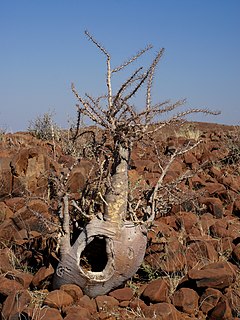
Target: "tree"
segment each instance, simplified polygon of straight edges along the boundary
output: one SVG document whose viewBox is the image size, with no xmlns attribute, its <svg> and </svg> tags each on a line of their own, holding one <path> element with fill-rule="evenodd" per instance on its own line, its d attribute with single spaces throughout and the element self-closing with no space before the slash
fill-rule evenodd
<svg viewBox="0 0 240 320">
<path fill-rule="evenodd" d="M 114 94 L 112 88 L 112 76 L 127 67 L 151 49 L 151 44 L 140 51 L 127 61 L 115 68 L 111 68 L 111 57 L 107 50 L 86 31 L 85 35 L 104 55 L 106 59 L 107 73 L 106 77 L 107 91 L 106 95 L 95 98 L 86 93 L 83 98 L 72 83 L 72 90 L 78 102 L 78 114 L 85 115 L 104 130 L 104 135 L 110 141 L 112 156 L 108 178 L 106 184 L 105 194 L 102 196 L 103 212 L 96 214 L 84 228 L 73 245 L 70 244 L 69 210 L 68 195 L 64 194 L 63 203 L 63 236 L 61 240 L 61 261 L 58 266 L 53 284 L 56 288 L 65 283 L 77 283 L 87 295 L 94 297 L 103 294 L 120 285 L 137 271 L 144 257 L 147 241 L 147 230 L 150 223 L 154 221 L 156 210 L 156 204 L 157 194 L 169 166 L 176 156 L 184 153 L 195 146 L 188 146 L 184 149 L 176 151 L 171 157 L 167 166 L 162 169 L 162 173 L 155 186 L 147 196 L 146 202 L 142 208 L 145 217 L 140 221 L 136 218 L 134 212 L 130 216 L 135 218 L 129 220 L 129 213 L 131 209 L 128 202 L 129 190 L 128 171 L 131 153 L 134 143 L 152 135 L 166 126 L 182 121 L 187 114 L 198 113 L 217 114 L 205 109 L 191 109 L 182 111 L 172 115 L 169 119 L 161 120 L 161 116 L 184 105 L 185 100 L 180 100 L 174 103 L 168 101 L 152 104 L 152 92 L 153 80 L 156 68 L 164 52 L 163 48 L 159 50 L 151 64 L 148 68 L 138 67 L 123 83 Z M 146 99 L 144 108 L 139 111 L 136 110 L 132 102 L 133 98 L 144 85 L 146 89 Z M 89 268 L 84 267 L 82 263 L 82 256 L 88 257 Z M 96 253 L 101 250 L 101 257 Z"/>
</svg>

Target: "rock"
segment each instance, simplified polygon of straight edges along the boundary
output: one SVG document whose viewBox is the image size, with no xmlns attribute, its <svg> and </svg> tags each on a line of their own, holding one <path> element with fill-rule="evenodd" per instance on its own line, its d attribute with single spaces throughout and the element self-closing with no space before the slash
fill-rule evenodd
<svg viewBox="0 0 240 320">
<path fill-rule="evenodd" d="M 206 314 L 216 306 L 221 298 L 223 297 L 222 293 L 219 290 L 211 288 L 207 288 L 203 294 L 202 295 L 200 299 L 199 306 L 200 304 L 200 309 Z"/>
<path fill-rule="evenodd" d="M 207 182 L 205 186 L 205 190 L 207 191 L 210 196 L 214 196 L 225 195 L 227 191 L 226 190 L 226 189 L 223 184 L 211 182 Z"/>
<path fill-rule="evenodd" d="M 150 306 L 147 306 L 143 311 L 143 312 L 145 316 L 151 318 L 151 319 L 159 317 L 159 319 L 164 320 L 168 320 L 181 319 L 177 316 L 179 316 L 179 312 L 176 309 L 172 304 L 166 303 L 162 302 L 164 303 L 157 303 Z"/>
<path fill-rule="evenodd" d="M 66 292 L 70 295 L 71 295 L 75 303 L 83 297 L 83 293 L 82 289 L 78 286 L 74 284 L 65 284 L 61 286 L 60 289 Z"/>
<path fill-rule="evenodd" d="M 210 212 L 211 213 L 217 218 L 222 218 L 224 214 L 224 210 L 223 205 L 220 199 L 218 198 L 211 197 L 205 198 L 205 197 L 200 199 L 200 203 L 205 204 Z"/>
<path fill-rule="evenodd" d="M 73 303 L 73 298 L 66 292 L 62 290 L 54 290 L 48 294 L 44 300 L 44 305 L 46 305 L 51 308 L 55 308 L 60 309 Z"/>
<path fill-rule="evenodd" d="M 8 248 L 3 248 L 5 249 L 0 249 L 0 255 L 1 259 L 0 260 L 0 273 L 5 273 L 10 271 L 14 269 L 13 268 L 11 261 L 11 256 L 13 256 L 13 252 Z"/>
<path fill-rule="evenodd" d="M 20 291 L 15 291 L 9 294 L 5 301 L 4 300 L 2 312 L 3 319 L 13 319 L 14 316 L 16 316 L 16 319 L 19 319 L 18 316 L 23 310 L 25 306 L 29 304 L 31 300 L 31 296 L 29 292 L 26 290 L 18 290 Z"/>
<path fill-rule="evenodd" d="M 6 205 L 11 209 L 14 213 L 20 209 L 25 205 L 26 201 L 23 197 L 12 197 L 10 198 L 5 200 Z"/>
<path fill-rule="evenodd" d="M 40 287 L 42 282 L 43 282 L 49 278 L 49 277 L 53 275 L 55 271 L 51 265 L 50 265 L 47 267 L 44 266 L 40 268 L 34 276 L 32 281 L 32 285 L 35 287 Z"/>
<path fill-rule="evenodd" d="M 231 308 L 232 312 L 235 317 L 239 317 L 239 313 L 240 299 L 240 291 L 238 286 L 237 284 L 235 288 L 229 288 L 225 289 L 225 296 L 227 299 Z"/>
<path fill-rule="evenodd" d="M 132 299 L 134 294 L 132 289 L 128 287 L 124 288 L 117 289 L 109 293 L 109 296 L 113 297 L 119 301 L 128 301 Z"/>
<path fill-rule="evenodd" d="M 23 287 L 24 289 L 28 289 L 32 281 L 33 277 L 33 275 L 29 273 L 18 270 L 11 270 L 13 271 L 9 271 L 7 275 L 8 278 L 11 278 L 15 280 L 20 283 Z"/>
<path fill-rule="evenodd" d="M 147 307 L 147 306 L 144 302 L 144 301 L 138 298 L 133 299 L 131 302 L 130 300 L 129 307 L 132 309 L 138 312 L 138 313 L 142 312 L 143 309 Z"/>
<path fill-rule="evenodd" d="M 11 218 L 13 216 L 13 212 L 4 202 L 0 202 L 0 223 L 1 223 L 5 220 Z"/>
<path fill-rule="evenodd" d="M 214 262 L 218 261 L 218 254 L 214 248 L 214 246 L 208 241 L 200 240 L 202 241 L 198 241 L 194 242 L 187 246 L 186 255 L 187 264 L 189 268 L 193 268 L 197 266 L 198 266 L 198 268 L 205 265 L 210 262 Z"/>
<path fill-rule="evenodd" d="M 215 262 L 217 263 L 212 263 L 207 265 L 199 270 L 195 269 L 190 270 L 188 273 L 189 278 L 193 280 L 196 280 L 197 287 L 203 287 L 210 288 L 210 287 L 218 289 L 222 289 L 232 284 L 235 280 L 236 276 L 235 267 L 229 262 Z"/>
<path fill-rule="evenodd" d="M 44 306 L 46 307 L 39 308 L 35 306 L 31 307 L 25 308 L 23 313 L 22 314 L 23 319 L 27 319 L 38 320 L 38 319 L 45 320 L 63 320 L 63 318 L 59 310 L 55 308 L 51 308 Z"/>
<path fill-rule="evenodd" d="M 217 220 L 210 228 L 210 230 L 211 234 L 215 237 L 222 238 L 229 237 L 230 235 L 228 228 L 228 222 L 226 220 L 222 219 L 221 220 Z"/>
<path fill-rule="evenodd" d="M 12 279 L 9 279 L 3 276 L 0 276 L 0 294 L 4 295 L 2 296 L 7 296 L 17 291 L 22 290 L 24 289 L 22 285 L 17 281 Z"/>
<path fill-rule="evenodd" d="M 199 297 L 197 293 L 193 289 L 187 288 L 181 288 L 175 292 L 172 299 L 172 303 L 173 303 L 175 307 L 181 311 L 185 312 L 189 314 L 193 314 L 195 313 L 197 308 L 198 308 L 198 303 Z"/>
<path fill-rule="evenodd" d="M 218 303 L 211 312 L 209 316 L 209 320 L 231 320 L 233 319 L 232 314 L 232 312 L 228 302 L 227 299 L 223 298 L 222 297 L 219 303 L 218 301 Z"/>
<path fill-rule="evenodd" d="M 199 219 L 197 215 L 191 212 L 182 212 L 178 214 L 176 221 L 179 226 L 185 230 L 188 234 L 191 233 L 192 229 L 198 224 L 198 221 Z"/>
<path fill-rule="evenodd" d="M 141 297 L 145 302 L 150 303 L 167 302 L 169 303 L 170 302 L 169 295 L 169 284 L 166 280 L 162 279 L 156 279 L 149 283 L 143 292 Z"/>
<path fill-rule="evenodd" d="M 51 223 L 52 219 L 51 215 L 48 211 L 48 206 L 44 201 L 40 200 L 32 200 L 28 202 L 28 205 L 23 207 L 17 211 L 14 215 L 12 219 L 19 230 L 24 229 L 26 229 L 32 231 L 36 231 L 42 234 L 47 234 L 51 233 L 55 231 L 57 227 L 53 224 Z"/>
<path fill-rule="evenodd" d="M 95 299 L 91 299 L 86 295 L 85 295 L 78 301 L 78 305 L 89 310 L 91 314 L 93 314 L 97 312 L 97 307 Z"/>
<path fill-rule="evenodd" d="M 64 308 L 64 313 L 66 313 L 66 315 L 64 318 L 64 320 L 88 320 L 92 319 L 92 318 L 91 314 L 89 310 L 80 306 L 76 306 L 76 305 L 74 306 L 69 306 Z"/>
<path fill-rule="evenodd" d="M 119 305 L 119 301 L 113 297 L 111 296 L 104 295 L 100 296 L 97 296 L 95 299 L 98 311 L 105 311 L 110 310 Z"/>
</svg>

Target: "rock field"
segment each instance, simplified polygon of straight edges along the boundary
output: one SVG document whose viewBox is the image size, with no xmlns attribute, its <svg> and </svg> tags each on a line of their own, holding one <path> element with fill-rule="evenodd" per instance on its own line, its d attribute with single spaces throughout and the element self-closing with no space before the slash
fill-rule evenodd
<svg viewBox="0 0 240 320">
<path fill-rule="evenodd" d="M 156 145 L 148 145 L 139 142 L 134 148 L 131 158 L 129 177 L 134 196 L 137 197 L 142 191 L 147 190 L 157 182 L 161 172 L 159 161 L 163 154 L 164 162 L 168 160 L 177 148 L 202 140 L 197 146 L 174 160 L 166 174 L 159 201 L 159 211 L 148 233 L 148 246 L 143 264 L 135 276 L 126 283 L 124 287 L 115 289 L 108 294 L 91 299 L 82 292 L 81 288 L 72 284 L 64 285 L 58 290 L 52 290 L 52 278 L 58 262 L 58 241 L 60 221 L 58 212 L 59 204 L 58 200 L 61 190 L 54 188 L 55 178 L 65 176 L 65 184 L 70 195 L 77 201 L 80 191 L 85 188 L 89 175 L 93 174 L 91 159 L 83 158 L 72 168 L 75 161 L 74 157 L 64 152 L 61 143 L 37 139 L 27 132 L 0 135 L 0 307 L 1 319 L 67 320 L 158 319 L 166 320 L 185 319 L 240 319 L 240 127 L 195 122 L 185 124 L 183 129 L 169 128 L 160 134 L 155 134 Z"/>
</svg>

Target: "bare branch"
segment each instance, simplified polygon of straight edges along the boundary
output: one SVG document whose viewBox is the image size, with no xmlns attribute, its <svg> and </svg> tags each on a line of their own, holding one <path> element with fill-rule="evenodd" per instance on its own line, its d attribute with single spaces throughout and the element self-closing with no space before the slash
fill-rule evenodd
<svg viewBox="0 0 240 320">
<path fill-rule="evenodd" d="M 122 64 L 119 66 L 113 69 L 112 72 L 113 73 L 117 72 L 121 70 L 136 60 L 142 55 L 149 50 L 153 48 L 154 47 L 150 44 L 151 45 L 147 45 L 144 49 L 141 50 L 135 55 L 127 61 Z"/>
<path fill-rule="evenodd" d="M 153 62 L 150 68 L 150 71 L 147 85 L 146 102 L 146 110 L 149 110 L 151 106 L 151 92 L 153 83 L 153 79 L 157 64 L 159 63 L 160 59 L 162 56 L 164 52 L 164 48 L 163 48 L 157 53 L 156 57 Z"/>
<path fill-rule="evenodd" d="M 109 53 L 107 51 L 99 42 L 95 40 L 93 36 L 86 30 L 85 29 L 85 34 L 88 38 L 88 39 L 94 43 L 107 57 L 110 57 Z"/>
</svg>

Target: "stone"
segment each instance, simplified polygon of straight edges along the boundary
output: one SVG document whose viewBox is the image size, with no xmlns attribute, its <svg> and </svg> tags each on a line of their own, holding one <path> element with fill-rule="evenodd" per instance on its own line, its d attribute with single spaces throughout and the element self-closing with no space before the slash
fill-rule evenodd
<svg viewBox="0 0 240 320">
<path fill-rule="evenodd" d="M 38 320 L 38 319 L 45 320 L 63 320 L 63 318 L 59 310 L 55 308 L 50 308 L 46 306 L 39 308 L 35 306 L 31 307 L 29 307 L 25 309 L 22 316 L 23 316 L 23 319 L 27 319 Z"/>
<path fill-rule="evenodd" d="M 210 287 L 218 289 L 222 289 L 229 286 L 230 285 L 235 281 L 236 275 L 236 268 L 229 262 L 218 262 L 214 263 L 211 263 L 207 265 L 199 270 L 197 269 L 193 269 L 188 272 L 189 279 L 196 280 L 197 287 L 203 287 L 210 288 Z"/>
<path fill-rule="evenodd" d="M 12 197 L 8 199 L 7 199 L 4 201 L 5 203 L 12 211 L 14 213 L 20 209 L 25 205 L 25 199 L 22 197 Z"/>
<path fill-rule="evenodd" d="M 5 249 L 0 249 L 0 273 L 5 273 L 10 271 L 14 269 L 13 268 L 11 261 L 11 256 L 13 256 L 13 252 L 8 248 L 3 248 Z"/>
<path fill-rule="evenodd" d="M 226 220 L 222 219 L 221 220 L 219 219 L 210 227 L 210 231 L 212 235 L 212 236 L 220 238 L 230 237 L 230 233 L 228 229 L 228 222 Z"/>
<path fill-rule="evenodd" d="M 185 230 L 188 234 L 192 232 L 191 231 L 198 223 L 198 219 L 197 215 L 191 212 L 182 212 L 178 214 L 176 221 L 179 226 Z"/>
<path fill-rule="evenodd" d="M 88 295 L 83 295 L 83 297 L 78 301 L 78 305 L 89 310 L 91 314 L 93 314 L 97 312 L 97 307 L 95 299 L 92 299 L 87 296 Z"/>
<path fill-rule="evenodd" d="M 222 293 L 219 290 L 211 288 L 207 288 L 203 294 L 202 295 L 199 302 L 200 308 L 200 309 L 206 314 L 215 307 L 218 303 L 221 297 L 223 297 Z"/>
<path fill-rule="evenodd" d="M 71 305 L 73 302 L 73 298 L 66 292 L 62 290 L 54 290 L 48 294 L 44 300 L 44 305 L 46 305 L 51 308 L 55 308 L 60 309 L 64 307 L 65 306 Z"/>
<path fill-rule="evenodd" d="M 187 264 L 189 268 L 193 268 L 197 266 L 200 267 L 205 265 L 210 262 L 214 262 L 218 261 L 218 254 L 213 245 L 208 241 L 200 240 L 202 241 L 196 241 L 192 243 L 187 246 L 186 255 Z"/>
<path fill-rule="evenodd" d="M 80 306 L 75 305 L 73 306 L 69 306 L 64 308 L 64 313 L 67 315 L 63 318 L 66 320 L 85 320 L 92 319 L 92 318 L 91 314 L 89 310 Z"/>
<path fill-rule="evenodd" d="M 10 278 L 11 278 L 17 281 L 22 285 L 24 289 L 28 289 L 32 281 L 33 277 L 33 275 L 27 272 L 25 272 L 18 270 L 13 270 L 9 272 L 8 273 L 7 277 Z"/>
<path fill-rule="evenodd" d="M 33 200 L 29 201 L 28 205 L 23 207 L 16 212 L 12 218 L 15 224 L 19 229 L 19 230 L 24 229 L 40 232 L 42 234 L 48 234 L 56 230 L 57 227 L 50 223 L 52 219 L 51 216 L 48 211 L 48 206 L 44 201 L 40 200 Z"/>
<path fill-rule="evenodd" d="M 231 320 L 233 319 L 232 312 L 227 299 L 223 298 L 222 298 L 214 308 L 211 312 L 209 316 L 209 320 Z"/>
<path fill-rule="evenodd" d="M 60 289 L 66 292 L 70 295 L 71 295 L 75 303 L 76 302 L 81 298 L 83 297 L 83 293 L 82 289 L 78 286 L 74 284 L 65 284 L 61 286 Z"/>
<path fill-rule="evenodd" d="M 32 285 L 35 287 L 40 287 L 41 283 L 47 280 L 47 279 L 55 273 L 54 268 L 50 265 L 48 267 L 44 266 L 40 268 L 34 276 L 32 280 Z"/>
<path fill-rule="evenodd" d="M 13 212 L 4 202 L 0 202 L 0 223 L 1 223 L 5 220 L 11 218 L 13 216 Z"/>
<path fill-rule="evenodd" d="M 6 299 L 3 304 L 2 315 L 4 320 L 5 319 L 10 319 L 14 316 L 20 314 L 23 310 L 25 306 L 29 304 L 31 300 L 31 296 L 29 292 L 26 290 L 22 290 L 18 291 L 15 291 L 8 295 Z M 20 318 L 15 318 L 18 319 Z"/>
<path fill-rule="evenodd" d="M 128 301 L 132 299 L 134 294 L 132 289 L 128 287 L 124 288 L 117 289 L 109 293 L 109 296 L 113 297 L 119 301 Z"/>
<path fill-rule="evenodd" d="M 231 309 L 234 316 L 239 317 L 239 313 L 240 299 L 240 291 L 238 285 L 234 288 L 226 288 L 225 291 L 225 296 L 227 299 L 229 303 Z"/>
<path fill-rule="evenodd" d="M 132 309 L 138 312 L 141 312 L 144 308 L 148 307 L 147 306 L 142 299 L 136 298 L 134 299 L 131 301 L 130 300 L 129 307 Z"/>
<path fill-rule="evenodd" d="M 141 298 L 147 303 L 170 302 L 169 295 L 169 284 L 166 280 L 162 279 L 156 279 L 149 283 L 143 292 Z"/>
<path fill-rule="evenodd" d="M 104 295 L 100 296 L 97 296 L 95 299 L 98 311 L 105 311 L 110 310 L 114 307 L 118 306 L 119 305 L 119 301 L 113 297 L 111 296 Z"/>
<path fill-rule="evenodd" d="M 0 276 L 0 294 L 4 295 L 2 296 L 7 296 L 17 291 L 22 290 L 24 289 L 22 285 L 17 281 L 13 279 L 9 279 L 3 276 Z"/>
<path fill-rule="evenodd" d="M 179 316 L 179 312 L 177 310 L 172 304 L 166 303 L 162 302 L 164 303 L 158 303 L 148 306 L 144 309 L 143 310 L 144 315 L 149 318 L 154 319 L 158 317 L 162 320 L 168 320 L 181 319 L 177 316 Z"/>
<path fill-rule="evenodd" d="M 197 308 L 198 308 L 198 303 L 199 297 L 196 291 L 192 289 L 188 288 L 182 288 L 174 292 L 172 299 L 172 303 L 173 303 L 175 307 L 181 311 L 185 312 L 189 314 L 193 314 L 195 313 Z"/>
<path fill-rule="evenodd" d="M 203 197 L 200 199 L 200 203 L 205 204 L 210 212 L 211 213 L 212 213 L 214 217 L 218 218 L 222 218 L 224 214 L 224 210 L 223 205 L 220 199 L 219 198 L 209 197 Z"/>
</svg>

